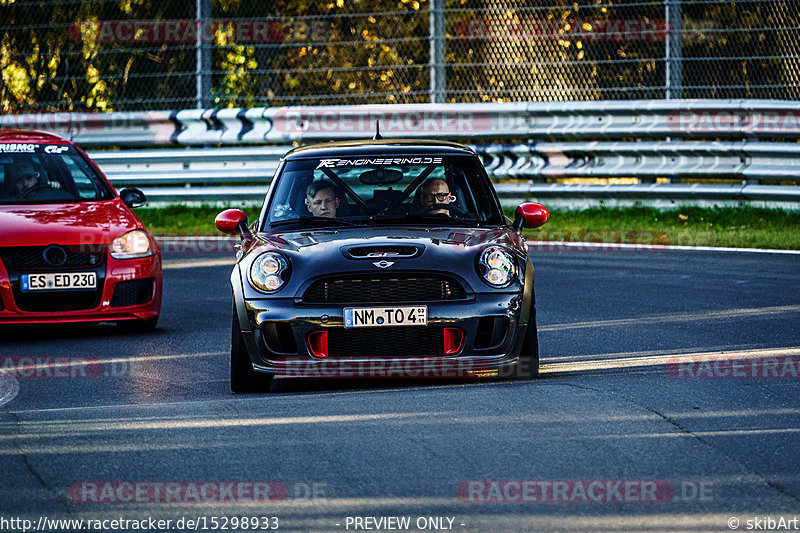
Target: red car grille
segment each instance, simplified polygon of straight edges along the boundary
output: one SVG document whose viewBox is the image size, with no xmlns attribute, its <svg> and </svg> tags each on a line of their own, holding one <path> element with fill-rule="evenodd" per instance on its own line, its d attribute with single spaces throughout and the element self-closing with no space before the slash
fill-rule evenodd
<svg viewBox="0 0 800 533">
<path fill-rule="evenodd" d="M 65 253 L 64 262 L 56 266 L 47 262 L 45 258 L 45 251 L 50 246 L 31 246 L 29 247 L 8 247 L 0 249 L 0 258 L 6 266 L 17 271 L 30 270 L 57 270 L 77 268 L 90 268 L 98 266 L 105 260 L 107 246 L 100 247 L 95 250 L 84 251 L 80 246 L 65 246 L 61 247 Z"/>
<path fill-rule="evenodd" d="M 96 291 L 66 291 L 59 293 L 50 292 L 44 293 L 36 292 L 24 293 L 14 290 L 14 297 L 18 308 L 23 311 L 34 312 L 52 312 L 67 311 L 90 310 L 96 308 L 100 305 L 100 301 L 102 294 L 102 284 Z M 102 281 L 98 279 L 98 284 Z"/>
</svg>

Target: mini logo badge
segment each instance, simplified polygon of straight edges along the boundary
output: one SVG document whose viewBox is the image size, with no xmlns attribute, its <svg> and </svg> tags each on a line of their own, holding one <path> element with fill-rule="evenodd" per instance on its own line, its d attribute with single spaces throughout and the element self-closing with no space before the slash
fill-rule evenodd
<svg viewBox="0 0 800 533">
<path fill-rule="evenodd" d="M 395 262 L 391 261 L 382 260 L 377 262 L 373 262 L 373 265 L 379 268 L 387 268 L 393 265 L 394 263 Z"/>
<path fill-rule="evenodd" d="M 67 252 L 61 246 L 51 245 L 44 249 L 42 255 L 44 260 L 47 264 L 55 267 L 59 267 L 65 264 L 67 260 Z"/>
</svg>

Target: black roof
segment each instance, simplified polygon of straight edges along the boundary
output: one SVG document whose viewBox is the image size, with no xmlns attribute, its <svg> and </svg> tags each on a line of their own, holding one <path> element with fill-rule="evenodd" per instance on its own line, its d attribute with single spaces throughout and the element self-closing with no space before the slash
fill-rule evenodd
<svg viewBox="0 0 800 533">
<path fill-rule="evenodd" d="M 334 142 L 305 146 L 296 148 L 283 155 L 285 159 L 319 158 L 324 157 L 352 155 L 356 156 L 369 155 L 413 155 L 426 154 L 449 155 L 475 155 L 474 151 L 466 145 L 451 142 L 441 141 L 406 139 L 383 139 L 381 140 L 369 140 Z"/>
</svg>

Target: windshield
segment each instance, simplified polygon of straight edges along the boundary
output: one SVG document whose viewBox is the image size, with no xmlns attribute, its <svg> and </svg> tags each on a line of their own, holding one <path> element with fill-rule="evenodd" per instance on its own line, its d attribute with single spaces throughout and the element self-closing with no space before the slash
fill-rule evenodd
<svg viewBox="0 0 800 533">
<path fill-rule="evenodd" d="M 112 199 L 113 193 L 94 169 L 73 146 L 15 143 L 17 144 L 0 144 L 0 204 L 27 204 L 68 203 Z"/>
<path fill-rule="evenodd" d="M 464 225 L 503 224 L 503 219 L 495 195 L 477 158 L 466 156 L 444 156 L 414 155 L 392 156 L 370 156 L 293 160 L 287 161 L 275 185 L 263 230 L 290 224 L 324 225 L 337 225 L 383 223 L 405 223 L 431 225 Z"/>
</svg>

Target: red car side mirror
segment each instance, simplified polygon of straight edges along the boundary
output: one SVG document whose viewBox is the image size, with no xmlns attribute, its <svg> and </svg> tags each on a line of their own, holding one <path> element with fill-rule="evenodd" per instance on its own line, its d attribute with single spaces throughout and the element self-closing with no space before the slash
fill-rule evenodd
<svg viewBox="0 0 800 533">
<path fill-rule="evenodd" d="M 520 231 L 523 227 L 528 228 L 534 228 L 539 227 L 546 223 L 549 217 L 549 211 L 541 204 L 533 202 L 526 202 L 517 207 L 515 219 L 513 227 L 516 231 Z"/>
<path fill-rule="evenodd" d="M 243 236 L 250 234 L 248 227 L 248 217 L 244 212 L 238 209 L 229 209 L 219 213 L 215 219 L 215 225 L 217 229 L 223 233 L 230 235 L 240 234 Z"/>
</svg>

